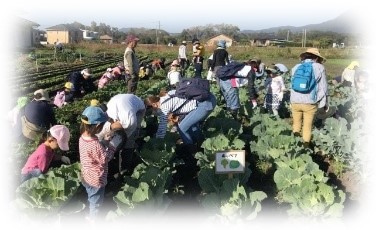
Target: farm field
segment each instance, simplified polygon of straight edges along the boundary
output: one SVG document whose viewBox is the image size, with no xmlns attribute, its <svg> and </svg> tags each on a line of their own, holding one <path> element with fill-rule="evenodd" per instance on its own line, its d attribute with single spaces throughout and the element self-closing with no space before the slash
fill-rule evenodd
<svg viewBox="0 0 376 230">
<path fill-rule="evenodd" d="M 276 216 L 279 220 L 300 219 L 319 221 L 350 218 L 353 211 L 357 209 L 364 180 L 362 168 L 364 152 L 362 147 L 367 135 L 364 129 L 364 102 L 349 88 L 329 83 L 330 103 L 338 109 L 336 118 L 315 121 L 313 133 L 313 146 L 308 149 L 304 147 L 301 138 L 292 134 L 288 92 L 284 97 L 280 118 L 273 117 L 262 109 L 262 103 L 265 93 L 262 89 L 263 80 L 256 81 L 259 92 L 259 106 L 253 110 L 248 99 L 246 89 L 240 89 L 241 108 L 239 120 L 235 120 L 227 113 L 221 100 L 203 125 L 205 140 L 201 146 L 191 147 L 175 144 L 179 134 L 169 131 L 164 140 L 153 138 L 158 118 L 150 112 L 144 117 L 142 134 L 138 140 L 137 157 L 134 162 L 135 168 L 133 174 L 109 179 L 103 211 L 103 222 L 115 223 L 133 220 L 143 214 L 151 218 L 182 217 L 179 213 L 194 216 L 203 221 L 222 221 L 226 223 L 246 223 L 254 221 L 266 221 L 272 216 Z M 93 98 L 105 103 L 114 95 L 126 92 L 124 81 L 113 81 L 107 87 L 86 95 L 81 99 L 55 110 L 58 123 L 66 125 L 71 131 L 70 149 L 67 154 L 71 161 L 72 165 L 55 165 L 46 176 L 32 179 L 22 184 L 18 183 L 20 171 L 29 154 L 33 152 L 38 143 L 18 139 L 11 143 L 12 154 L 11 163 L 11 193 L 16 207 L 25 221 L 46 219 L 63 224 L 73 219 L 84 222 L 88 212 L 86 192 L 80 184 L 78 146 L 80 114 Z M 85 45 L 66 48 L 66 54 L 54 55 L 51 49 L 37 49 L 31 57 L 27 54 L 18 54 L 15 61 L 19 62 L 10 87 L 14 98 L 25 95 L 30 96 L 39 88 L 48 89 L 52 98 L 64 84 L 66 76 L 69 72 L 89 67 L 93 70 L 94 78 L 98 80 L 108 67 L 112 67 L 123 58 L 124 45 Z M 284 63 L 290 70 L 299 60 L 297 56 L 307 48 L 276 48 L 229 47 L 228 51 L 235 60 L 244 61 L 257 56 L 267 65 L 274 63 Z M 324 49 L 320 53 L 327 58 L 325 65 L 329 80 L 341 74 L 343 69 L 354 59 L 362 63 L 363 57 L 360 50 Z M 245 150 L 245 169 L 242 174 L 215 174 L 215 153 L 229 150 Z M 165 57 L 168 65 L 177 55 L 177 47 L 147 46 L 139 45 L 135 50 L 140 61 L 149 62 L 156 58 Z M 161 89 L 167 86 L 166 71 L 160 71 L 148 80 L 140 80 L 136 95 L 144 99 L 147 95 L 157 95 Z M 220 99 L 219 87 L 212 83 L 211 91 Z M 289 89 L 291 76 L 285 75 L 285 84 Z M 213 51 L 206 49 L 206 57 Z M 208 69 L 204 65 L 204 78 Z M 193 47 L 187 47 L 188 55 Z"/>
</svg>

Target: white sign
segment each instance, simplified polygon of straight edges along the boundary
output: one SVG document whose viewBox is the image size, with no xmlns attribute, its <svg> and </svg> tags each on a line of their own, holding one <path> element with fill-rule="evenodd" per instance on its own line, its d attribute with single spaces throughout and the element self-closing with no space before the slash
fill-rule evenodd
<svg viewBox="0 0 376 230">
<path fill-rule="evenodd" d="M 245 151 L 243 150 L 228 150 L 230 151 L 225 151 L 217 152 L 215 157 L 215 161 L 216 173 L 243 173 L 245 169 L 244 170 L 245 164 Z"/>
</svg>

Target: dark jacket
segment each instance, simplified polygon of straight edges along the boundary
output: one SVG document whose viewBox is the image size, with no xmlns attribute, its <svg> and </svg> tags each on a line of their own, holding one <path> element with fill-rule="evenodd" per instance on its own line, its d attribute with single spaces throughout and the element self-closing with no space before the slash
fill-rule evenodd
<svg viewBox="0 0 376 230">
<path fill-rule="evenodd" d="M 25 107 L 25 116 L 28 121 L 40 127 L 45 127 L 43 128 L 49 129 L 49 128 L 57 123 L 56 120 L 52 105 L 47 101 L 34 101 L 36 100 L 29 102 Z"/>
</svg>

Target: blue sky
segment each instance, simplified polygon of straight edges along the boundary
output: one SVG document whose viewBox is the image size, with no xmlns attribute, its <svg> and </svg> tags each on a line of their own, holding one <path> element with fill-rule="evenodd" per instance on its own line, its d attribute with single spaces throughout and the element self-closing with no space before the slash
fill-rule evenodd
<svg viewBox="0 0 376 230">
<path fill-rule="evenodd" d="M 102 22 L 117 28 L 135 27 L 156 28 L 160 22 L 161 28 L 169 32 L 181 32 L 183 28 L 188 28 L 194 26 L 203 26 L 209 24 L 230 24 L 238 26 L 241 30 L 250 29 L 264 29 L 277 26 L 301 26 L 319 23 L 335 18 L 343 13 L 356 6 L 356 2 L 348 3 L 342 3 L 337 1 L 317 0 L 313 2 L 303 1 L 280 1 L 275 0 L 261 1 L 232 0 L 225 3 L 224 1 L 220 2 L 198 0 L 176 1 L 168 1 L 162 0 L 158 1 L 142 0 L 133 1 L 117 0 L 95 1 L 76 1 L 69 0 L 53 3 L 39 0 L 29 1 L 14 0 L 11 4 L 14 12 L 19 16 L 35 22 L 39 24 L 41 29 L 63 23 L 71 23 L 75 21 L 88 25 L 93 21 L 98 23 Z M 154 4 L 159 2 L 159 6 Z"/>
</svg>

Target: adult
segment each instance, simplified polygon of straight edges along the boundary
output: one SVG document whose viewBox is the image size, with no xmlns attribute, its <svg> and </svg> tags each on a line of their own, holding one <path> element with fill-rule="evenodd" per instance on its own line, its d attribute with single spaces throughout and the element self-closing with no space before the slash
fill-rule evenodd
<svg viewBox="0 0 376 230">
<path fill-rule="evenodd" d="M 127 140 L 122 149 L 120 154 L 121 162 L 121 171 L 126 170 L 130 173 L 133 169 L 133 160 L 134 152 L 137 147 L 136 140 L 138 138 L 141 127 L 141 123 L 145 114 L 145 106 L 143 100 L 137 96 L 133 94 L 119 94 L 114 96 L 108 101 L 107 106 L 107 114 L 110 119 L 110 121 L 105 124 L 103 129 L 100 135 L 114 127 L 121 125 L 125 132 L 127 136 Z"/>
<path fill-rule="evenodd" d="M 22 169 L 21 174 L 21 183 L 25 182 L 25 181 L 34 177 L 37 177 L 42 174 L 45 174 L 48 170 L 52 161 L 55 160 L 61 160 L 63 163 L 70 164 L 70 160 L 68 157 L 56 154 L 56 150 L 59 148 L 64 151 L 69 151 L 69 144 L 70 134 L 69 130 L 66 126 L 62 125 L 55 125 L 48 130 L 44 132 L 41 138 L 41 143 L 33 153 L 29 156 L 27 161 Z"/>
<path fill-rule="evenodd" d="M 213 72 L 214 77 L 213 75 L 212 77 L 216 79 L 217 82 L 219 82 L 219 80 L 216 76 L 216 71 L 221 67 L 229 63 L 229 55 L 226 49 L 226 41 L 222 40 L 219 40 L 217 45 L 217 49 L 215 50 L 213 54 L 213 58 L 211 62 L 211 66 L 210 67 Z"/>
<path fill-rule="evenodd" d="M 201 78 L 201 76 L 203 69 L 203 65 L 204 55 L 205 49 L 203 45 L 201 45 L 199 40 L 195 40 L 193 44 L 193 62 L 195 70 L 195 76 L 193 77 L 197 77 Z"/>
<path fill-rule="evenodd" d="M 240 70 L 235 73 L 233 77 L 219 79 L 219 83 L 221 92 L 225 100 L 226 104 L 226 108 L 234 118 L 234 119 L 238 119 L 238 111 L 240 107 L 239 91 L 238 87 L 247 86 L 248 90 L 249 97 L 254 109 L 257 105 L 257 95 L 254 82 L 255 76 L 255 72 L 250 59 Z"/>
<path fill-rule="evenodd" d="M 25 137 L 29 139 L 34 140 L 39 136 L 45 131 L 47 130 L 52 126 L 56 124 L 55 114 L 54 113 L 52 104 L 50 104 L 50 99 L 47 91 L 43 90 L 44 89 L 40 89 L 34 92 L 34 99 L 25 106 L 25 115 L 21 118 L 22 124 L 22 132 Z"/>
<path fill-rule="evenodd" d="M 95 91 L 96 87 L 94 84 L 93 79 L 90 78 L 92 74 L 91 75 L 91 70 L 88 68 L 86 68 L 81 71 L 75 71 L 69 74 L 67 78 L 68 81 L 72 83 L 72 86 L 71 91 L 73 95 L 74 98 L 79 98 L 83 96 L 84 94 L 89 93 Z"/>
<path fill-rule="evenodd" d="M 195 100 L 189 100 L 173 96 L 169 94 L 160 97 L 158 96 L 150 96 L 145 99 L 145 105 L 152 108 L 154 110 L 159 114 L 159 122 L 158 129 L 156 135 L 157 138 L 164 138 L 167 130 L 168 118 L 169 114 L 173 112 L 180 114 L 185 114 L 184 118 L 178 122 L 178 131 L 183 143 L 189 145 L 196 144 L 200 145 L 203 140 L 203 136 L 201 128 L 200 123 L 204 121 L 214 109 L 216 105 L 216 98 L 211 92 L 208 100 L 200 102 Z"/>
<path fill-rule="evenodd" d="M 326 74 L 325 68 L 323 64 L 322 64 L 325 59 L 320 53 L 317 48 L 309 48 L 300 55 L 301 62 L 294 66 L 291 71 L 292 76 L 293 76 L 298 67 L 304 63 L 311 62 L 313 70 L 314 77 L 316 81 L 316 87 L 309 93 L 303 93 L 295 91 L 291 87 L 290 99 L 291 105 L 291 109 L 293 121 L 293 131 L 294 135 L 298 136 L 302 136 L 305 148 L 309 146 L 311 141 L 313 121 L 318 110 L 319 109 L 324 109 L 328 107 L 327 102 L 328 90 Z M 314 97 L 312 96 L 313 92 L 316 96 Z"/>
<path fill-rule="evenodd" d="M 124 63 L 125 71 L 127 75 L 127 92 L 130 93 L 134 94 L 136 91 L 138 82 L 139 70 L 139 62 L 136 55 L 135 48 L 136 47 L 139 40 L 140 39 L 133 35 L 128 35 L 125 42 L 127 46 L 124 53 Z"/>
<path fill-rule="evenodd" d="M 188 66 L 187 60 L 186 49 L 187 43 L 186 41 L 182 41 L 181 45 L 179 47 L 178 54 L 178 58 L 179 64 L 181 68 L 181 72 L 182 76 L 185 76 L 185 71 Z"/>
</svg>

